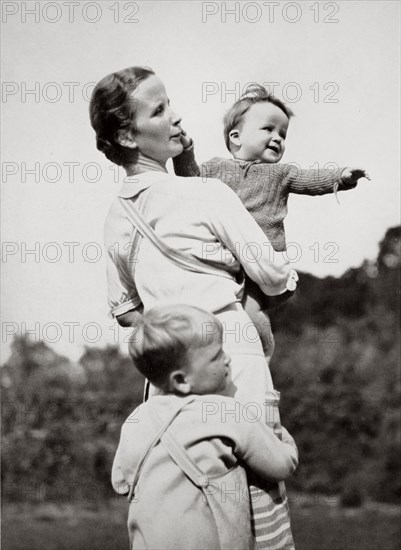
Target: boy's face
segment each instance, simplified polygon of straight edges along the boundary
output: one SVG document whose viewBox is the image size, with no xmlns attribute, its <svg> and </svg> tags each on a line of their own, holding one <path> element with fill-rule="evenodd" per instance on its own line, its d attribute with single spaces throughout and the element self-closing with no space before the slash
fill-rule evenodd
<svg viewBox="0 0 401 550">
<path fill-rule="evenodd" d="M 231 381 L 231 371 L 230 366 L 231 358 L 223 351 L 221 335 L 214 335 L 206 346 L 192 349 L 188 352 L 188 364 L 185 377 L 187 382 L 191 388 L 191 393 L 202 395 L 205 394 L 218 394 L 223 392 Z"/>
<path fill-rule="evenodd" d="M 264 102 L 253 104 L 246 113 L 240 126 L 237 130 L 237 137 L 233 134 L 233 142 L 240 149 L 234 154 L 235 158 L 250 161 L 259 160 L 266 163 L 276 163 L 280 161 L 285 151 L 285 141 L 288 129 L 289 119 L 281 109 L 275 105 L 269 102 Z M 238 143 L 234 140 L 237 139 Z"/>
</svg>

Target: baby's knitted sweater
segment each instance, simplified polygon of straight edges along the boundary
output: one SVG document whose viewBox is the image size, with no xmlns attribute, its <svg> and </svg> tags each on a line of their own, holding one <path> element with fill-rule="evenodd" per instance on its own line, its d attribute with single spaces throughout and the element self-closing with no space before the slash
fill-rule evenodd
<svg viewBox="0 0 401 550">
<path fill-rule="evenodd" d="M 200 176 L 204 178 L 218 178 L 234 190 L 269 239 L 275 251 L 285 251 L 286 247 L 284 220 L 288 210 L 287 205 L 289 193 L 312 195 L 321 195 L 354 188 L 357 184 L 347 185 L 342 182 L 341 175 L 344 168 L 339 168 L 335 170 L 321 169 L 302 169 L 290 164 L 269 164 L 258 161 L 247 161 L 231 159 L 225 159 L 216 157 L 198 166 L 195 160 L 192 146 L 174 159 L 174 166 L 176 174 L 180 176 Z"/>
</svg>

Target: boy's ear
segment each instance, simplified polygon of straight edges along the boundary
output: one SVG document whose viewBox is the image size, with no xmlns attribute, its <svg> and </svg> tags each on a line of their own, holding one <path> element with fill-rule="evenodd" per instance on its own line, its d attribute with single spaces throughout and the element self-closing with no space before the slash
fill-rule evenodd
<svg viewBox="0 0 401 550">
<path fill-rule="evenodd" d="M 121 129 L 117 131 L 116 136 L 116 141 L 117 141 L 119 145 L 132 149 L 136 149 L 138 146 L 130 129 Z"/>
<path fill-rule="evenodd" d="M 191 391 L 191 385 L 187 378 L 187 374 L 182 370 L 177 370 L 170 373 L 169 378 L 169 393 L 179 393 L 183 395 L 188 395 Z"/>
<path fill-rule="evenodd" d="M 239 130 L 235 128 L 236 129 L 232 129 L 229 133 L 229 138 L 231 143 L 236 146 L 239 147 L 241 146 L 240 134 Z"/>
</svg>

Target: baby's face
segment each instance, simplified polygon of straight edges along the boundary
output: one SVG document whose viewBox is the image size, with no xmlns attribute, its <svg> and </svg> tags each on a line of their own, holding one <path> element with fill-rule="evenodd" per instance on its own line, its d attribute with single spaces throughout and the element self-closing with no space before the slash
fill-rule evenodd
<svg viewBox="0 0 401 550">
<path fill-rule="evenodd" d="M 276 163 L 280 161 L 285 151 L 285 140 L 287 135 L 289 120 L 283 111 L 275 105 L 269 102 L 255 103 L 245 114 L 239 131 L 240 149 L 235 156 L 237 158 L 250 161 L 259 160 L 266 163 Z"/>
<path fill-rule="evenodd" d="M 191 386 L 191 393 L 200 395 L 209 394 L 219 394 L 223 392 L 231 381 L 231 371 L 230 366 L 231 358 L 224 352 L 220 335 L 215 335 L 206 346 L 204 346 L 190 350 L 188 354 L 188 362 L 186 378 Z"/>
</svg>

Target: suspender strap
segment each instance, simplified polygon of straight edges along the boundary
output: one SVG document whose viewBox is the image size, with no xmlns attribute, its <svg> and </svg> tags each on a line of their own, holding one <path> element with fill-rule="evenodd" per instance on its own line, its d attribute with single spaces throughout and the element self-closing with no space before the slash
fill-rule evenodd
<svg viewBox="0 0 401 550">
<path fill-rule="evenodd" d="M 209 480 L 207 475 L 201 470 L 190 456 L 184 447 L 172 436 L 170 432 L 164 430 L 160 438 L 165 448 L 172 459 L 184 473 L 192 482 L 195 485 L 201 489 L 205 489 L 207 487 Z M 161 420 L 153 408 L 151 412 L 152 417 L 156 424 L 160 426 L 162 421 Z"/>
<path fill-rule="evenodd" d="M 144 465 L 149 455 L 152 450 L 158 443 L 161 439 L 164 433 L 177 416 L 186 405 L 195 399 L 191 396 L 191 398 L 183 401 L 179 407 L 165 424 L 161 426 L 159 431 L 155 437 L 151 442 L 146 450 L 143 455 L 140 461 L 134 476 L 127 499 L 130 503 L 134 497 L 135 488 L 137 484 Z"/>
<path fill-rule="evenodd" d="M 161 437 L 161 440 L 165 448 L 172 459 L 187 477 L 202 493 L 205 502 L 208 506 L 211 512 L 219 540 L 219 544 L 218 548 L 228 550 L 232 548 L 232 533 L 228 534 L 229 516 L 224 508 L 223 499 L 220 494 L 221 500 L 219 503 L 219 498 L 213 495 L 214 491 L 208 492 L 209 479 L 206 473 L 201 470 L 190 456 L 186 449 L 173 437 L 169 431 L 164 431 Z M 158 426 L 162 423 L 155 410 L 151 409 L 151 415 Z M 246 548 L 253 548 L 253 546 L 247 545 Z M 217 484 L 216 489 L 219 489 Z"/>
<path fill-rule="evenodd" d="M 201 261 L 194 257 L 172 248 L 166 245 L 157 235 L 151 226 L 149 225 L 133 202 L 125 199 L 122 199 L 121 204 L 127 215 L 127 218 L 130 222 L 142 235 L 147 237 L 160 252 L 169 258 L 175 263 L 181 267 L 194 272 L 216 275 L 222 277 L 232 280 L 232 276 L 222 269 L 216 268 Z"/>
</svg>

